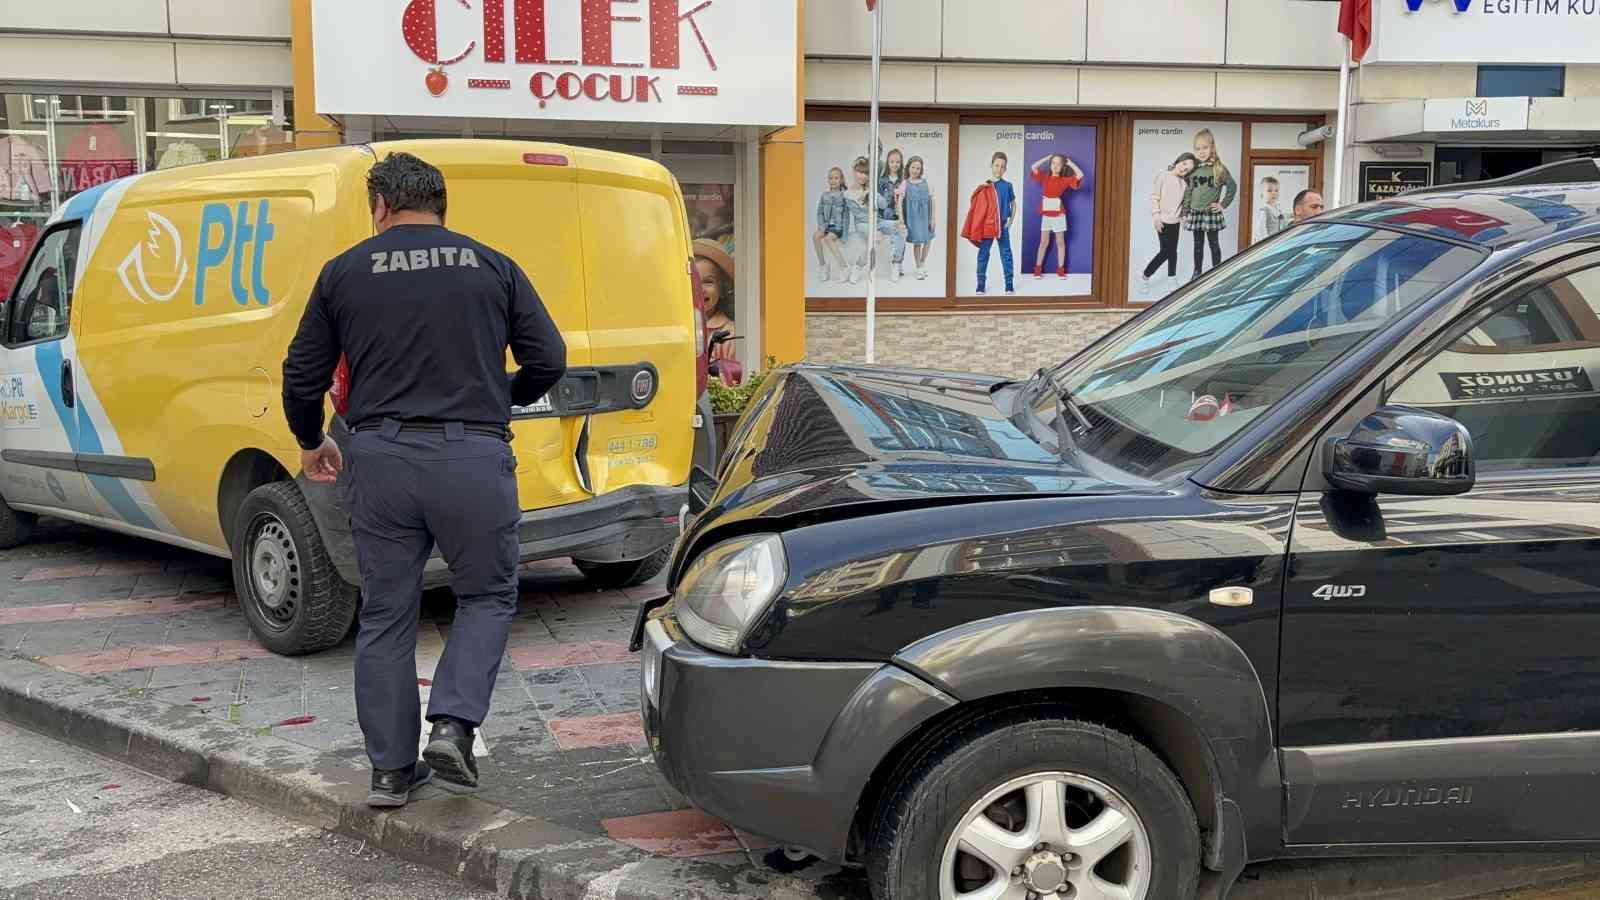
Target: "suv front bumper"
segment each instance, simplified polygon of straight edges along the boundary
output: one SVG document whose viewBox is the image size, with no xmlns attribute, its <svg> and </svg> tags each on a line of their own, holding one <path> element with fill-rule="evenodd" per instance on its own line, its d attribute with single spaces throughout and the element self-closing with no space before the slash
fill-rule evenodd
<svg viewBox="0 0 1600 900">
<path fill-rule="evenodd" d="M 659 616 L 646 622 L 640 694 L 644 729 L 657 765 L 671 784 L 697 806 L 737 828 L 806 850 L 831 862 L 848 862 L 850 832 L 860 797 L 877 765 L 914 729 L 956 701 L 896 666 L 879 663 L 796 662 L 725 656 L 708 652 L 687 641 L 671 616 Z"/>
</svg>

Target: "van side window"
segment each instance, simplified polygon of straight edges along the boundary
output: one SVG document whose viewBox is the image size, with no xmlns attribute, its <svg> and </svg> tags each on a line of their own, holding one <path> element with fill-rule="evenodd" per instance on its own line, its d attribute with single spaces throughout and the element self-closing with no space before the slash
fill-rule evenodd
<svg viewBox="0 0 1600 900">
<path fill-rule="evenodd" d="M 49 232 L 43 239 L 6 307 L 8 344 L 17 345 L 62 338 L 68 331 L 72 298 L 75 287 L 76 266 L 81 226 L 74 224 Z"/>
<path fill-rule="evenodd" d="M 1479 471 L 1487 473 L 1527 469 L 1600 468 L 1600 311 L 1600 270 L 1597 266 L 1521 291 L 1508 301 L 1497 302 L 1493 313 L 1472 319 L 1453 343 L 1399 386 L 1388 402 L 1425 408 L 1447 415 L 1464 424 L 1472 434 Z"/>
</svg>

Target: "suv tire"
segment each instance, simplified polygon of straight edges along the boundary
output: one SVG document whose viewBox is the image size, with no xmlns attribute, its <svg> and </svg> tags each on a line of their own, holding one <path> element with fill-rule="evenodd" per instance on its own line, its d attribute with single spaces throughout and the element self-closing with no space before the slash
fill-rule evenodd
<svg viewBox="0 0 1600 900">
<path fill-rule="evenodd" d="M 0 549 L 10 549 L 28 542 L 31 538 L 38 520 L 36 515 L 16 510 L 0 498 Z"/>
<path fill-rule="evenodd" d="M 1142 900 L 1190 900 L 1196 892 L 1201 852 L 1196 818 L 1180 782 L 1152 751 L 1130 737 L 1098 724 L 1061 717 L 1059 709 L 1036 708 L 981 716 L 963 724 L 941 742 L 905 760 L 874 820 L 867 863 L 872 895 L 879 900 L 940 898 L 947 877 L 959 892 L 975 891 L 995 877 L 1021 881 L 1024 891 L 1052 896 L 1058 872 L 1075 881 L 1096 876 L 1131 889 Z M 1059 832 L 1031 830 L 1026 820 L 1040 797 L 1064 799 L 1069 839 L 1056 839 Z M 1024 847 L 989 846 L 1014 869 L 1006 872 L 963 849 L 955 837 L 958 828 L 980 840 L 991 834 Z M 1092 828 L 1113 836 L 1095 845 L 1084 840 Z"/>
<path fill-rule="evenodd" d="M 359 589 L 343 580 L 332 562 L 308 506 L 298 487 L 289 481 L 262 485 L 247 496 L 235 519 L 233 570 L 236 592 L 254 636 L 265 646 L 279 655 L 296 656 L 319 652 L 339 644 L 349 632 L 359 604 Z"/>
<path fill-rule="evenodd" d="M 646 583 L 662 572 L 669 562 L 672 549 L 669 545 L 641 560 L 621 562 L 596 562 L 574 559 L 574 563 L 592 585 L 599 588 L 612 589 L 636 586 Z"/>
</svg>

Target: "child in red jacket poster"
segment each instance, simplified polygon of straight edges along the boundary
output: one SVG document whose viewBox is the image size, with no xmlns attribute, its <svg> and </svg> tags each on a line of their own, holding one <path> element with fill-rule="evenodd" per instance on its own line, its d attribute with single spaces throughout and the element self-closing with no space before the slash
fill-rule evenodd
<svg viewBox="0 0 1600 900">
<path fill-rule="evenodd" d="M 981 295 L 986 294 L 988 267 L 992 249 L 998 242 L 1006 295 L 1014 294 L 1014 263 L 1010 238 L 1010 231 L 1016 208 L 1016 196 L 1014 186 L 1004 178 L 1008 167 L 1008 155 L 1003 152 L 995 152 L 991 158 L 991 177 L 974 192 L 963 235 L 978 247 L 976 292 Z"/>
</svg>

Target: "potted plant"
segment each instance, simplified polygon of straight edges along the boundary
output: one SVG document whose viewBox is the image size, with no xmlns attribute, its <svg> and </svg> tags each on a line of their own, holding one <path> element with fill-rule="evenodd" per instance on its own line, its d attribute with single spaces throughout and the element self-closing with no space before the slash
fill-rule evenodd
<svg viewBox="0 0 1600 900">
<path fill-rule="evenodd" d="M 759 392 L 768 372 L 777 367 L 777 359 L 769 357 L 764 372 L 746 375 L 740 384 L 733 386 L 725 385 L 715 377 L 709 382 L 708 389 L 713 410 L 713 421 L 718 448 L 725 450 L 731 440 L 735 426 L 753 398 Z"/>
</svg>

